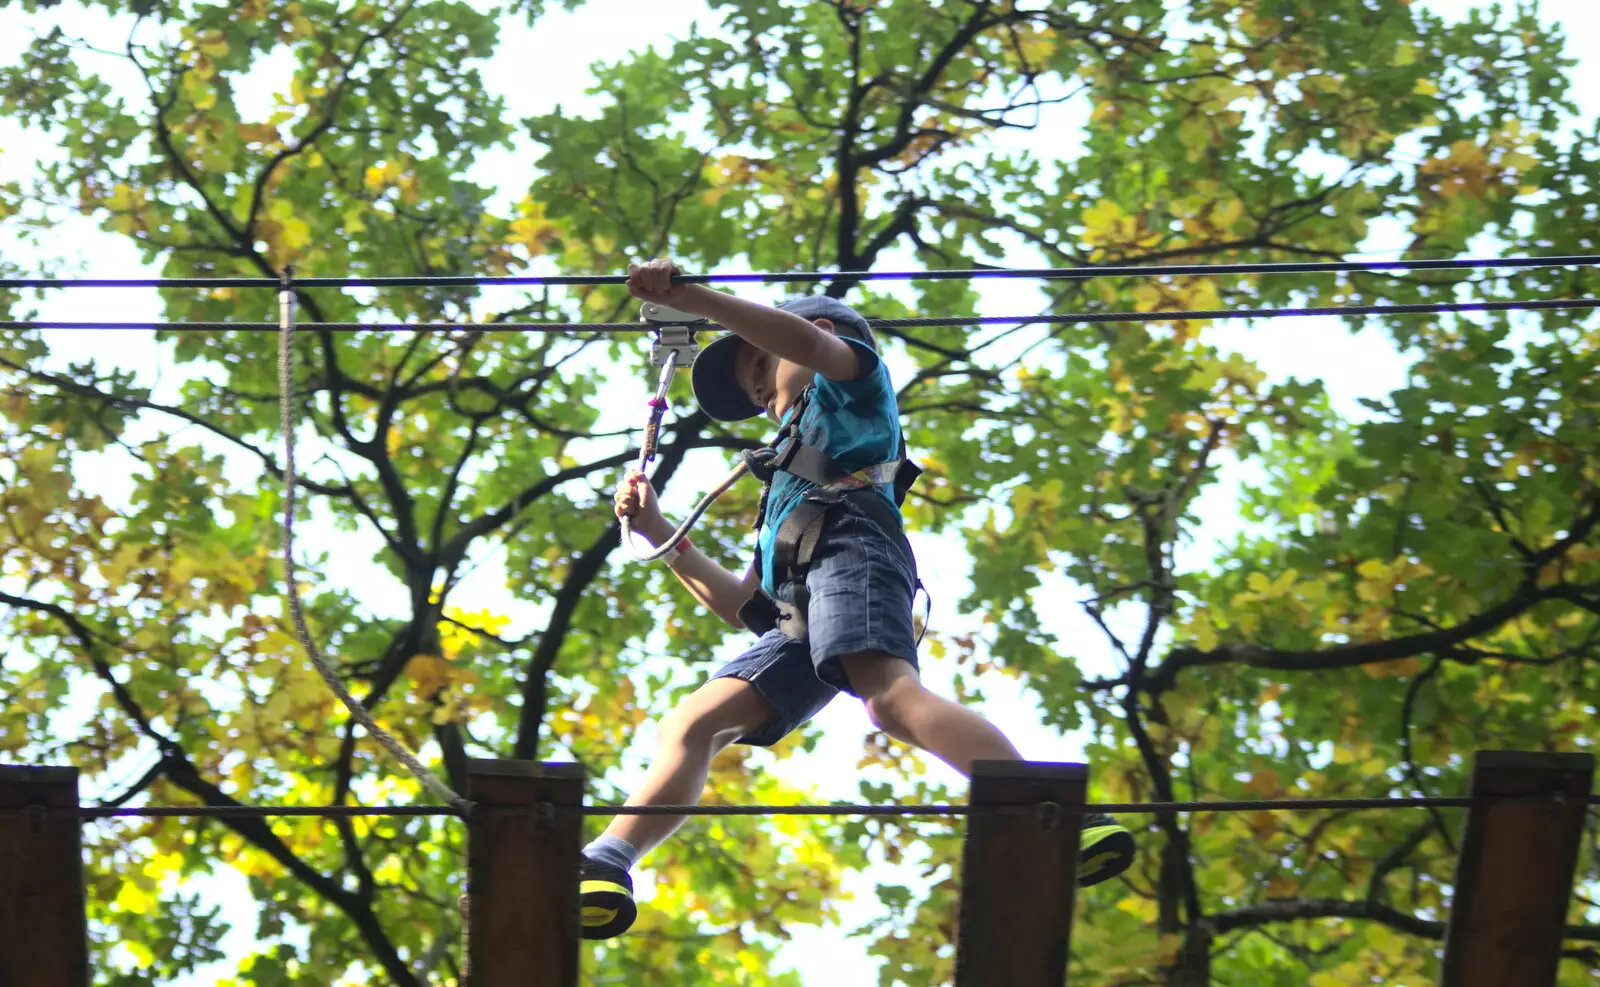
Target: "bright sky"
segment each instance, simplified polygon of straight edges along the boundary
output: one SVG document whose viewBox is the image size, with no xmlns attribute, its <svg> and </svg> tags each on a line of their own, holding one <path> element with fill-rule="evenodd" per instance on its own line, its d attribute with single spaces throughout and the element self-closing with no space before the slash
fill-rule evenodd
<svg viewBox="0 0 1600 987">
<path fill-rule="evenodd" d="M 692 21 L 713 24 L 701 0 L 591 0 L 574 13 L 552 8 L 533 30 L 508 19 L 499 54 L 483 68 L 487 86 L 505 95 L 514 117 L 547 111 L 558 104 L 581 111 L 591 105 L 589 63 L 685 35 Z M 1360 396 L 1381 396 L 1404 381 L 1404 361 L 1378 333 L 1351 334 L 1333 320 L 1299 320 L 1290 324 L 1217 324 L 1207 331 L 1209 340 L 1247 354 L 1273 377 L 1321 378 L 1340 409 L 1356 416 Z M 796 929 L 784 956 L 808 982 L 876 983 L 876 965 L 866 957 L 864 942 L 841 934 L 876 915 L 873 884 L 908 879 L 881 865 L 848 880 L 859 899 L 844 909 L 842 928 Z M 818 717 L 826 737 L 813 754 L 797 756 L 783 765 L 784 775 L 824 799 L 855 798 L 858 775 L 853 769 L 868 725 L 858 704 L 843 698 Z M 1027 756 L 1042 760 L 1075 760 L 1082 756 L 1081 739 L 1039 727 L 1036 707 L 1014 681 L 991 675 L 981 682 L 988 698 L 985 711 L 1003 725 Z M 131 244 L 80 219 L 69 222 L 46 242 L 44 253 L 77 263 L 97 277 L 150 276 Z M 1579 59 L 1572 90 L 1590 127 L 1600 112 L 1600 63 L 1581 42 L 1600 30 L 1600 5 L 1591 0 L 1543 0 L 1544 19 L 1562 25 Z M 363 561 L 374 547 L 372 540 L 325 532 L 305 541 L 340 545 L 325 573 L 332 582 L 361 586 L 374 611 L 401 612 L 404 602 L 396 587 Z M 137 371 L 166 390 L 174 389 L 180 374 L 146 334 L 107 334 L 74 336 L 79 350 Z M 155 293 L 78 291 L 53 294 L 40 306 L 42 319 L 104 319 L 111 303 L 118 319 L 160 318 Z M 1098 631 L 1078 612 L 1075 588 L 1056 580 L 1041 595 L 1054 630 L 1076 646 L 1087 674 L 1111 668 L 1111 657 Z M 24 25 L 58 22 L 119 47 L 125 23 L 110 23 L 68 1 L 47 21 L 25 17 L 16 7 L 0 8 L 0 64 L 8 64 L 31 37 Z M 1200 512 L 1207 541 L 1189 547 L 1188 563 L 1198 565 L 1237 534 L 1241 524 L 1229 501 L 1243 474 L 1234 468 L 1207 494 Z M 536 153 L 526 143 L 482 156 L 472 176 L 502 189 L 509 200 L 525 189 Z M 56 153 L 47 140 L 0 118 L 0 180 L 25 177 L 36 159 Z M 250 950 L 255 924 L 241 881 L 226 875 L 205 884 L 224 901 L 235 928 L 224 944 L 235 955 Z M 502 570 L 491 563 L 461 590 L 464 596 L 532 621 L 535 615 L 508 599 Z M 1057 134 L 1057 145 L 1033 144 L 1041 151 L 1067 155 L 1084 120 L 1083 107 L 1067 105 L 1034 134 L 1007 138 L 1039 142 Z M 954 539 L 914 538 L 925 572 L 964 573 L 968 567 Z M 984 311 L 993 314 L 1032 311 L 1035 293 L 1024 285 L 988 284 Z M 965 591 L 964 580 L 943 580 L 935 587 L 933 628 L 954 633 L 964 626 L 953 605 Z M 1474 5 L 1464 0 L 1417 0 L 1452 18 Z M 924 676 L 935 689 L 948 689 L 949 672 L 933 663 Z M 286 67 L 263 65 L 260 92 L 269 93 Z M 666 500 L 669 510 L 683 508 L 699 491 L 678 490 Z M 959 778 L 940 764 L 930 765 L 930 777 L 959 785 Z M 186 983 L 208 984 L 227 970 L 225 965 L 203 972 Z M 1378 235 L 1365 248 L 1376 253 L 1397 246 Z M 626 396 L 606 405 L 631 410 L 637 405 Z M 884 266 L 910 266 L 907 257 L 886 258 Z M 115 477 L 84 478 L 111 487 Z M 649 751 L 648 730 L 636 749 Z M 1037 264 L 1036 258 L 1018 258 L 1016 265 Z M 536 85 L 528 66 L 539 65 Z"/>
</svg>

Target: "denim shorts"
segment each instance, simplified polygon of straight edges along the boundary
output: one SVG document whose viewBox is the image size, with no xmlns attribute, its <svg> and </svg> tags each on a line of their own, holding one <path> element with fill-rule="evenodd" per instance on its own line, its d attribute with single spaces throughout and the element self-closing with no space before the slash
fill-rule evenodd
<svg viewBox="0 0 1600 987">
<path fill-rule="evenodd" d="M 865 510 L 848 498 L 828 511 L 806 580 L 809 599 L 807 614 L 808 640 L 798 642 L 777 628 L 763 634 L 752 647 L 719 670 L 712 678 L 731 677 L 750 682 L 776 711 L 776 716 L 761 729 L 740 739 L 739 743 L 769 747 L 819 713 L 840 690 L 851 692 L 838 657 L 861 652 L 877 652 L 917 664 L 912 608 L 916 582 L 911 558 L 896 534 L 885 532 Z M 779 585 L 775 596 L 786 603 L 793 601 L 793 585 Z"/>
</svg>

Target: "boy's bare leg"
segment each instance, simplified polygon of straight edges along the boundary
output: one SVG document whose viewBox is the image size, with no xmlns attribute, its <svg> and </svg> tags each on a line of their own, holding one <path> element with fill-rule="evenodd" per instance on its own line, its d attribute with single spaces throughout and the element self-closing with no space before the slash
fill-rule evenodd
<svg viewBox="0 0 1600 987">
<path fill-rule="evenodd" d="M 701 799 L 713 758 L 740 737 L 759 729 L 776 713 L 751 684 L 735 678 L 717 678 L 703 685 L 660 721 L 658 728 L 658 750 L 642 783 L 625 804 L 695 804 Z M 628 842 L 641 857 L 668 837 L 683 822 L 684 816 L 616 816 L 603 834 Z"/>
<path fill-rule="evenodd" d="M 865 652 L 839 658 L 853 691 L 864 701 L 871 721 L 891 737 L 932 753 L 969 778 L 973 760 L 1021 760 L 1021 754 L 998 729 L 977 713 L 925 689 L 912 663 L 881 653 Z"/>
</svg>

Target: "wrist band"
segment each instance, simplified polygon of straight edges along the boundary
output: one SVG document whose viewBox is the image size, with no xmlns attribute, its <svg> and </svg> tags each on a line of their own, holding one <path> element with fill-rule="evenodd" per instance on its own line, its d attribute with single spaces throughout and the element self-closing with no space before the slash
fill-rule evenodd
<svg viewBox="0 0 1600 987">
<path fill-rule="evenodd" d="M 686 550 L 693 547 L 688 537 L 684 537 L 678 541 L 671 551 L 662 557 L 662 562 L 670 568 L 683 553 Z"/>
</svg>

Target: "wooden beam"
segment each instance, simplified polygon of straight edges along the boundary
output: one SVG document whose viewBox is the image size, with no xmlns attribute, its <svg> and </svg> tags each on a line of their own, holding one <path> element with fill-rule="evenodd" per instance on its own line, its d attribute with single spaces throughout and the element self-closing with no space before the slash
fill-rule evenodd
<svg viewBox="0 0 1600 987">
<path fill-rule="evenodd" d="M 581 850 L 582 816 L 575 810 L 583 801 L 584 777 L 581 765 L 474 759 L 468 762 L 468 798 L 477 804 L 477 815 L 469 826 L 468 927 L 470 987 L 577 987 L 579 967 L 578 863 Z"/>
<path fill-rule="evenodd" d="M 1065 810 L 1085 803 L 1088 773 L 1085 764 L 980 760 L 974 764 L 969 799 L 973 806 L 1023 806 L 1029 810 L 1013 814 L 972 814 L 968 820 L 963 850 L 955 978 L 955 987 L 1061 987 L 1065 982 L 1083 815 Z"/>
<path fill-rule="evenodd" d="M 70 767 L 0 766 L 0 985 L 29 985 L 33 987 L 85 987 L 90 982 L 85 891 L 82 866 L 81 821 L 64 811 L 78 808 L 78 770 Z"/>
<path fill-rule="evenodd" d="M 1482 751 L 1475 755 L 1472 796 L 1551 796 L 1535 802 L 1506 802 L 1477 805 L 1469 809 L 1454 884 L 1454 899 L 1446 931 L 1441 987 L 1551 987 L 1555 982 L 1595 761 L 1589 754 Z"/>
</svg>

